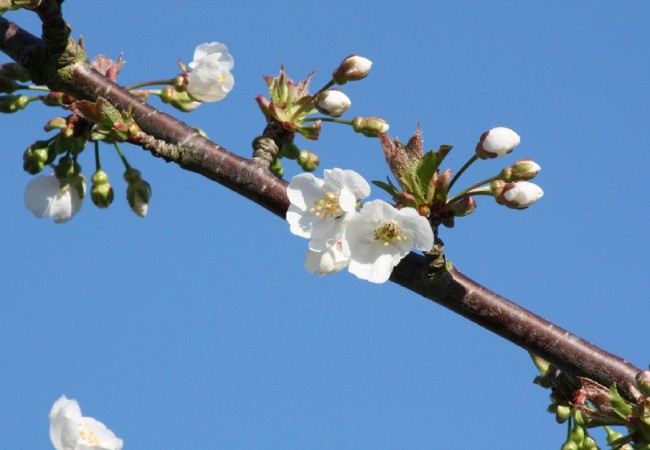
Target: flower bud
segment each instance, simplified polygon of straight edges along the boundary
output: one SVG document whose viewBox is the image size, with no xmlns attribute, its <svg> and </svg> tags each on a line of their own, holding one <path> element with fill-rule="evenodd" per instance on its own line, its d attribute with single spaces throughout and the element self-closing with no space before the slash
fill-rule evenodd
<svg viewBox="0 0 650 450">
<path fill-rule="evenodd" d="M 508 182 L 523 180 L 529 180 L 535 177 L 542 168 L 532 160 L 527 158 L 525 159 L 520 159 L 511 166 L 503 169 L 501 173 L 501 179 Z"/>
<path fill-rule="evenodd" d="M 73 97 L 67 94 L 60 92 L 49 92 L 46 96 L 39 98 L 43 103 L 48 106 L 62 106 L 71 104 L 76 101 Z"/>
<path fill-rule="evenodd" d="M 39 173 L 49 161 L 49 142 L 40 140 L 35 142 L 26 149 L 23 156 L 23 167 L 26 172 L 33 175 Z"/>
<path fill-rule="evenodd" d="M 4 95 L 0 97 L 0 112 L 5 113 L 14 113 L 25 108 L 29 104 L 30 100 L 27 96 L 23 95 Z"/>
<path fill-rule="evenodd" d="M 557 405 L 555 413 L 556 415 L 556 421 L 559 423 L 564 423 L 571 415 L 571 409 L 569 406 L 565 405 Z"/>
<path fill-rule="evenodd" d="M 318 155 L 312 152 L 306 150 L 302 150 L 299 154 L 297 161 L 298 163 L 305 171 L 310 172 L 314 171 L 318 166 L 320 162 Z"/>
<path fill-rule="evenodd" d="M 106 208 L 113 202 L 114 196 L 114 192 L 112 186 L 110 185 L 108 175 L 105 171 L 98 169 L 93 175 L 91 179 L 92 183 L 91 192 L 91 199 L 96 206 L 100 208 Z"/>
<path fill-rule="evenodd" d="M 355 117 L 352 122 L 353 129 L 357 132 L 369 137 L 377 137 L 381 133 L 385 133 L 388 131 L 389 127 L 388 123 L 381 118 L 371 117 Z"/>
<path fill-rule="evenodd" d="M 337 69 L 333 72 L 332 77 L 336 84 L 342 85 L 349 81 L 356 81 L 365 78 L 368 74 L 372 65 L 371 61 L 363 57 L 356 55 L 351 55 L 343 60 Z"/>
<path fill-rule="evenodd" d="M 59 162 L 55 168 L 55 174 L 59 180 L 64 180 L 75 173 L 75 169 L 74 162 L 72 158 L 68 156 L 64 156 L 59 159 Z"/>
<path fill-rule="evenodd" d="M 475 200 L 471 197 L 465 197 L 451 205 L 450 204 L 450 209 L 456 217 L 461 217 L 466 216 L 472 213 L 476 210 L 477 205 Z"/>
<path fill-rule="evenodd" d="M 351 106 L 351 100 L 341 90 L 335 89 L 322 92 L 317 95 L 315 99 L 315 105 L 320 113 L 334 117 L 338 117 L 344 114 Z"/>
<path fill-rule="evenodd" d="M 128 168 L 123 175 L 128 184 L 127 191 L 127 199 L 132 211 L 142 218 L 146 216 L 151 195 L 151 189 L 149 183 L 142 179 L 140 172 L 136 169 Z"/>
<path fill-rule="evenodd" d="M 482 159 L 489 159 L 503 156 L 511 152 L 520 142 L 520 138 L 518 134 L 509 128 L 501 127 L 495 127 L 483 133 L 476 147 L 476 154 Z"/>
<path fill-rule="evenodd" d="M 67 126 L 67 122 L 66 118 L 62 117 L 54 117 L 44 125 L 44 130 L 47 131 L 51 131 L 57 129 L 62 129 L 66 127 Z"/>
<path fill-rule="evenodd" d="M 510 208 L 515 209 L 524 209 L 529 207 L 543 196 L 543 190 L 535 184 L 525 181 L 520 181 L 506 184 L 497 198 L 497 202 L 501 203 Z"/>
</svg>

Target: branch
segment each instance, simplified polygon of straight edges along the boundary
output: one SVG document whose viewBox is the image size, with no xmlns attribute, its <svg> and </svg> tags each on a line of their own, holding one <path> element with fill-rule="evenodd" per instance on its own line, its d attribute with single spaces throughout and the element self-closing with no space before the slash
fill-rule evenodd
<svg viewBox="0 0 650 450">
<path fill-rule="evenodd" d="M 47 85 L 52 90 L 64 92 L 76 98 L 95 101 L 101 96 L 121 111 L 130 111 L 134 119 L 144 133 L 139 144 L 154 155 L 211 179 L 246 197 L 284 219 L 289 203 L 286 191 L 286 182 L 277 178 L 264 166 L 256 161 L 240 157 L 202 136 L 182 122 L 152 107 L 104 77 L 92 69 L 79 46 L 68 37 L 69 29 L 61 19 L 58 1 L 44 1 L 37 11 L 43 20 L 44 40 L 38 39 L 0 16 L 0 49 L 25 68 L 36 82 Z M 624 360 L 601 349 L 562 329 L 478 284 L 454 268 L 432 279 L 428 275 L 428 264 L 423 256 L 411 253 L 392 272 L 391 281 L 440 304 L 529 351 L 542 357 L 571 375 L 589 378 L 605 386 L 617 385 L 625 397 L 631 400 L 635 398 L 635 375 L 641 370 Z"/>
</svg>

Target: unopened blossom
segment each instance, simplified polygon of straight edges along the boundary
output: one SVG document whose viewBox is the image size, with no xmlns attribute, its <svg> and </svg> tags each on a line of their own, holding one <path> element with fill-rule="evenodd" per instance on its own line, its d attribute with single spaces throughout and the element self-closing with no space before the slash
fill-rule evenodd
<svg viewBox="0 0 650 450">
<path fill-rule="evenodd" d="M 115 434 L 102 423 L 91 417 L 83 417 L 77 401 L 62 396 L 54 403 L 49 415 L 50 423 L 50 438 L 56 450 L 121 450 L 123 446 L 123 441 L 115 436 Z"/>
<path fill-rule="evenodd" d="M 345 93 L 337 89 L 330 89 L 332 90 L 322 92 L 317 95 L 315 101 L 315 107 L 322 113 L 334 117 L 338 117 L 344 114 L 351 106 L 351 101 Z"/>
<path fill-rule="evenodd" d="M 476 147 L 476 154 L 482 159 L 489 159 L 503 156 L 513 151 L 513 150 L 520 142 L 520 136 L 511 129 L 503 127 L 495 127 L 483 133 Z"/>
<path fill-rule="evenodd" d="M 193 61 L 188 64 L 192 71 L 188 74 L 189 78 L 187 88 L 187 92 L 196 100 L 204 102 L 212 102 L 220 100 L 226 96 L 232 89 L 234 85 L 234 78 L 230 72 L 234 66 L 234 61 L 225 45 L 217 42 L 203 43 L 195 48 Z"/>
<path fill-rule="evenodd" d="M 348 81 L 354 81 L 362 79 L 366 77 L 371 69 L 372 63 L 369 59 L 356 55 L 351 55 L 343 60 L 337 69 L 333 73 L 332 77 L 335 82 L 340 85 L 344 84 Z"/>
<path fill-rule="evenodd" d="M 526 181 L 518 181 L 520 182 L 509 183 L 504 186 L 500 196 L 500 199 L 507 207 L 515 209 L 525 209 L 534 203 L 542 197 L 544 193 L 542 189 L 536 184 Z"/>
<path fill-rule="evenodd" d="M 31 180 L 26 187 L 24 198 L 25 206 L 38 218 L 50 217 L 56 223 L 63 223 L 69 221 L 80 209 L 82 205 L 83 195 L 85 188 L 85 181 L 82 176 L 77 179 L 77 186 L 69 183 L 63 183 L 52 173 L 48 175 L 40 175 Z"/>
<path fill-rule="evenodd" d="M 144 218 L 147 215 L 149 202 L 151 197 L 151 188 L 149 183 L 142 179 L 140 171 L 130 167 L 125 172 L 123 176 L 125 180 L 128 184 L 127 189 L 127 200 L 133 212 L 134 212 L 139 216 Z"/>
<path fill-rule="evenodd" d="M 434 242 L 433 232 L 427 219 L 419 214 L 415 209 L 406 207 L 399 210 L 382 200 L 375 200 L 364 204 L 360 212 L 350 221 L 346 228 L 345 237 L 350 249 L 350 262 L 348 267 L 349 271 L 358 277 L 376 283 L 382 283 L 388 280 L 393 269 L 414 247 L 421 250 L 431 250 Z"/>
<path fill-rule="evenodd" d="M 290 230 L 293 234 L 310 239 L 309 246 L 311 250 L 322 252 L 332 247 L 341 240 L 345 225 L 356 212 L 358 202 L 369 195 L 370 187 L 365 179 L 353 171 L 336 168 L 324 171 L 324 178 L 320 179 L 309 173 L 300 174 L 293 177 L 287 188 L 288 197 L 291 203 L 287 212 L 286 218 L 290 226 Z"/>
<path fill-rule="evenodd" d="M 324 276 L 338 272 L 348 265 L 350 258 L 350 252 L 345 242 L 342 239 L 332 246 L 320 252 L 308 250 L 305 259 L 305 268 L 311 273 Z"/>
</svg>

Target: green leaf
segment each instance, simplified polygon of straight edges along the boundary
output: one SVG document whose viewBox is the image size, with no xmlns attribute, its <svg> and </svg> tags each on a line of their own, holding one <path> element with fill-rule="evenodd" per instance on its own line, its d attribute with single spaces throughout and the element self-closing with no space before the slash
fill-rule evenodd
<svg viewBox="0 0 650 450">
<path fill-rule="evenodd" d="M 622 398 L 617 389 L 614 383 L 609 389 L 610 399 L 610 404 L 615 412 L 623 419 L 626 419 L 628 415 L 632 414 L 634 409 L 632 405 Z"/>
<path fill-rule="evenodd" d="M 387 182 L 389 183 L 385 183 L 380 181 L 372 181 L 373 184 L 387 192 L 393 198 L 395 198 L 400 192 L 397 188 L 387 176 Z"/>
<path fill-rule="evenodd" d="M 438 151 L 429 151 L 420 158 L 416 167 L 415 174 L 417 178 L 418 190 L 426 195 L 426 201 L 431 201 L 434 193 L 430 186 L 433 178 L 441 163 L 453 147 L 449 145 L 441 145 Z"/>
</svg>

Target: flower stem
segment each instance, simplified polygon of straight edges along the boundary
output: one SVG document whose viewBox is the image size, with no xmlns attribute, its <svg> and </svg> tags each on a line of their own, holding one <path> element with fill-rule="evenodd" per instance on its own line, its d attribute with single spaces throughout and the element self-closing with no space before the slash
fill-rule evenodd
<svg viewBox="0 0 650 450">
<path fill-rule="evenodd" d="M 452 179 L 448 185 L 447 191 L 447 195 L 448 194 L 455 183 L 464 172 L 466 170 L 479 158 L 477 154 L 474 154 L 461 168 L 455 175 Z"/>
<path fill-rule="evenodd" d="M 453 203 L 459 199 L 473 195 L 489 195 L 492 193 L 470 192 L 473 190 L 482 186 L 490 183 L 495 180 L 500 179 L 500 174 L 481 181 L 465 189 L 450 199 L 447 203 Z"/>
<path fill-rule="evenodd" d="M 101 170 L 101 166 L 99 152 L 99 142 L 97 141 L 94 142 L 95 163 L 96 167 L 96 171 L 97 171 Z"/>
<path fill-rule="evenodd" d="M 128 162 L 125 156 L 121 150 L 119 144 L 116 142 L 114 142 L 114 145 L 117 151 L 117 152 L 121 159 L 126 169 L 128 170 L 132 168 Z"/>
<path fill-rule="evenodd" d="M 336 118 L 328 117 L 317 117 L 313 118 L 308 118 L 303 121 L 306 122 L 313 122 L 317 120 L 321 120 L 323 122 L 330 122 L 343 124 L 352 126 L 353 125 L 352 120 L 348 120 Z"/>
<path fill-rule="evenodd" d="M 174 83 L 174 79 L 172 78 L 173 79 L 159 80 L 155 80 L 138 83 L 128 86 L 124 89 L 131 90 L 138 89 L 144 87 L 158 85 L 173 85 Z"/>
<path fill-rule="evenodd" d="M 325 91 L 330 88 L 336 84 L 334 80 L 332 78 L 330 81 L 314 94 L 314 96 L 315 96 Z"/>
</svg>

